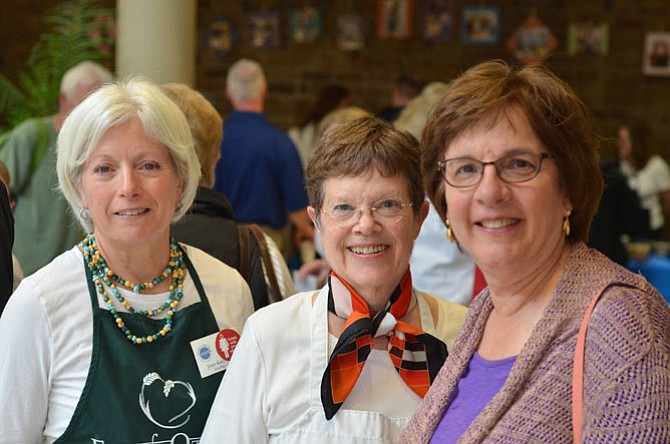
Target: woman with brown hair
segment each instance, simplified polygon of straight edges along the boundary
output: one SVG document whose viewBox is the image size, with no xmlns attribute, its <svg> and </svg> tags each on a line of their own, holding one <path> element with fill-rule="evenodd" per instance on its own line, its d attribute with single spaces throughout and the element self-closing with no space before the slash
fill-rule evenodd
<svg viewBox="0 0 670 444">
<path fill-rule="evenodd" d="M 569 86 L 541 64 L 514 70 L 501 61 L 489 61 L 471 68 L 451 83 L 427 122 L 422 138 L 422 165 L 428 195 L 445 222 L 448 237 L 473 256 L 489 285 L 470 305 L 468 315 L 453 350 L 401 437 L 401 443 L 501 443 L 570 443 L 581 426 L 581 443 L 666 443 L 670 441 L 670 309 L 659 293 L 639 275 L 633 274 L 584 244 L 603 189 L 590 113 Z M 572 377 L 578 330 L 591 302 L 599 301 L 589 318 L 582 378 L 583 384 L 583 421 L 572 422 Z"/>
<path fill-rule="evenodd" d="M 417 406 L 452 346 L 465 314 L 465 307 L 413 289 L 409 261 L 414 241 L 428 210 L 421 179 L 418 144 L 415 138 L 374 117 L 363 117 L 329 127 L 319 141 L 306 170 L 306 184 L 310 201 L 308 212 L 324 245 L 325 253 L 332 270 L 323 288 L 318 291 L 303 292 L 259 310 L 249 320 L 214 404 L 201 443 L 233 442 L 237 444 L 279 443 L 310 444 L 315 442 L 396 444 L 400 432 Z"/>
</svg>

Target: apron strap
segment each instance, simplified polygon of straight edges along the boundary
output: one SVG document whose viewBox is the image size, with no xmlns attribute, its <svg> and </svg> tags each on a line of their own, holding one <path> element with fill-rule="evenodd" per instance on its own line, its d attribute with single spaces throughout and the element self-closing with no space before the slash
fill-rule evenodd
<svg viewBox="0 0 670 444">
<path fill-rule="evenodd" d="M 179 248 L 182 252 L 185 264 L 187 268 L 189 274 L 193 280 L 195 286 L 198 294 L 200 297 L 201 303 L 206 307 L 206 311 L 211 320 L 217 327 L 217 332 L 219 328 L 218 324 L 212 310 L 207 296 L 203 286 L 197 273 L 184 248 L 178 243 Z"/>
<path fill-rule="evenodd" d="M 100 308 L 99 305 L 96 287 L 95 286 L 90 268 L 86 264 L 85 258 L 84 260 L 84 266 L 86 279 L 89 292 L 89 296 L 90 296 L 93 309 Z"/>
</svg>

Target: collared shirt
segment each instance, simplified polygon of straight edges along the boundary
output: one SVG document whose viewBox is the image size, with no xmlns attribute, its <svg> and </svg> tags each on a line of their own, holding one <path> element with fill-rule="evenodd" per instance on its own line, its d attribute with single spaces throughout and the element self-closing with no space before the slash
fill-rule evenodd
<svg viewBox="0 0 670 444">
<path fill-rule="evenodd" d="M 224 137 L 221 146 L 221 158 L 216 167 L 215 190 L 222 192 L 229 198 L 239 221 L 270 225 L 277 230 L 287 225 L 287 214 L 306 208 L 308 203 L 304 183 L 304 176 L 301 162 L 295 146 L 285 132 L 271 124 L 263 113 L 234 111 L 224 122 Z"/>
</svg>

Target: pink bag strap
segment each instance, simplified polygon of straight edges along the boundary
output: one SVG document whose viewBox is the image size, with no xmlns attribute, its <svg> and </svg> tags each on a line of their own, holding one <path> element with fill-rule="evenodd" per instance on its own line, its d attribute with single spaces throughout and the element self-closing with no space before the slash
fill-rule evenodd
<svg viewBox="0 0 670 444">
<path fill-rule="evenodd" d="M 605 291 L 611 287 L 624 287 L 637 290 L 645 290 L 636 283 L 618 281 L 609 283 L 598 293 L 593 297 L 586 311 L 579 330 L 576 345 L 573 366 L 572 397 L 572 413 L 574 444 L 579 444 L 581 440 L 583 421 L 583 378 L 585 347 L 585 343 L 588 324 L 589 319 L 598 301 Z M 649 287 L 648 282 L 645 286 Z"/>
<path fill-rule="evenodd" d="M 583 422 L 583 375 L 586 333 L 589 319 L 591 314 L 600 297 L 604 293 L 604 289 L 593 297 L 586 311 L 579 330 L 576 345 L 573 366 L 572 397 L 572 416 L 574 443 L 579 444 L 581 439 L 582 426 Z"/>
</svg>

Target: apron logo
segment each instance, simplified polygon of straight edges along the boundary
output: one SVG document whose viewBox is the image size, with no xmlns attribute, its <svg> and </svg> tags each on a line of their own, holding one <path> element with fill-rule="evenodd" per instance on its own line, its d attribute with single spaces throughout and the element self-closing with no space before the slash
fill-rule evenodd
<svg viewBox="0 0 670 444">
<path fill-rule="evenodd" d="M 148 373 L 143 379 L 143 383 L 139 397 L 139 402 L 141 409 L 150 421 L 160 427 L 167 429 L 174 429 L 184 426 L 190 419 L 190 415 L 181 420 L 194 406 L 196 402 L 196 397 L 193 388 L 190 383 L 179 381 L 163 380 L 157 372 Z"/>
<path fill-rule="evenodd" d="M 208 361 L 212 356 L 212 351 L 210 347 L 206 345 L 202 345 L 198 350 L 198 354 L 203 361 Z"/>
</svg>

